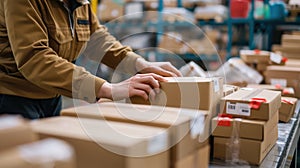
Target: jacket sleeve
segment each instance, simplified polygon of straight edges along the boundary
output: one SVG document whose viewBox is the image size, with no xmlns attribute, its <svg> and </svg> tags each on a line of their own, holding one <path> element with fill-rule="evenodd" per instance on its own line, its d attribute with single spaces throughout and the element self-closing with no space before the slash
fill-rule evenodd
<svg viewBox="0 0 300 168">
<path fill-rule="evenodd" d="M 87 46 L 87 51 L 94 51 L 94 53 L 98 53 L 94 56 L 91 56 L 94 54 L 90 54 L 91 58 L 92 59 L 98 62 L 101 62 L 112 68 L 125 73 L 133 74 L 137 73 L 135 63 L 137 58 L 143 58 L 137 54 L 133 52 L 131 48 L 127 46 L 124 46 L 109 33 L 106 27 L 100 24 L 95 14 L 92 13 L 91 19 L 92 21 L 91 25 L 92 29 L 92 34 L 89 42 Z M 104 55 L 99 55 L 99 53 L 103 53 L 104 50 Z M 94 50 L 99 50 L 97 51 Z"/>
<path fill-rule="evenodd" d="M 91 102 L 95 102 L 97 92 L 105 81 L 102 79 L 96 77 L 88 72 L 83 68 L 75 65 L 60 57 L 49 47 L 48 40 L 48 34 L 47 29 L 42 19 L 41 14 L 38 9 L 38 0 L 4 0 L 5 10 L 5 20 L 11 47 L 13 52 L 18 69 L 27 80 L 42 88 L 52 91 L 55 93 L 71 97 L 82 99 Z"/>
</svg>

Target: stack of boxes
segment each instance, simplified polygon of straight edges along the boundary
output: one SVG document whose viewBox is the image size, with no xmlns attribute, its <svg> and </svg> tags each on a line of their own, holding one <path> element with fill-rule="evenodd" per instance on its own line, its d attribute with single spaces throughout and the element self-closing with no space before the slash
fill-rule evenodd
<svg viewBox="0 0 300 168">
<path fill-rule="evenodd" d="M 275 91 L 247 88 L 243 88 L 221 99 L 221 105 L 223 114 L 213 119 L 212 125 L 214 140 L 214 152 L 213 154 L 214 158 L 223 159 L 231 161 L 235 161 L 240 160 L 245 161 L 251 164 L 259 165 L 276 142 L 278 135 L 278 129 L 277 125 L 278 121 L 278 111 L 281 105 L 281 92 Z"/>
<path fill-rule="evenodd" d="M 157 128 L 162 129 L 169 134 L 169 146 L 165 150 L 169 150 L 169 158 L 167 158 L 170 167 L 179 168 L 186 165 L 191 165 L 203 167 L 207 167 L 209 160 L 209 146 L 208 141 L 199 142 L 199 135 L 201 126 L 208 112 L 204 111 L 188 109 L 170 108 L 166 107 L 162 108 L 158 106 L 151 106 L 115 103 L 103 103 L 101 104 L 96 104 L 88 106 L 66 109 L 62 111 L 62 115 L 66 116 L 83 118 L 87 118 L 99 120 L 106 120 L 107 123 L 116 122 L 132 124 L 136 127 L 145 126 L 152 128 Z M 200 128 L 196 127 L 200 124 Z M 156 142 L 161 143 L 161 140 Z M 197 156 L 202 156 L 201 158 Z"/>
<path fill-rule="evenodd" d="M 40 140 L 51 138 L 58 139 L 71 145 L 74 149 L 76 157 L 76 162 L 72 161 L 78 168 L 85 167 L 121 167 L 125 168 L 148 167 L 173 168 L 194 167 L 208 167 L 209 163 L 210 149 L 209 141 L 211 120 L 218 112 L 218 108 L 220 100 L 223 95 L 223 82 L 222 78 L 167 78 L 168 82 L 161 82 L 161 91 L 156 96 L 156 100 L 150 103 L 158 105 L 156 106 L 107 102 L 82 106 L 63 110 L 60 117 L 54 117 L 31 122 L 29 128 L 34 131 L 35 139 Z M 142 101 L 136 97 L 131 99 L 133 101 Z M 142 103 L 149 104 L 150 102 L 140 102 Z M 22 130 L 23 133 L 29 134 Z"/>
<path fill-rule="evenodd" d="M 256 50 L 240 50 L 240 56 L 241 58 L 246 64 L 255 69 L 262 75 L 267 68 L 267 67 L 271 65 L 284 65 L 287 60 L 287 59 L 281 56 L 281 55 L 266 51 Z"/>
<path fill-rule="evenodd" d="M 279 91 L 281 92 L 281 106 L 279 110 L 279 121 L 284 122 L 289 122 L 289 121 L 293 115 L 295 110 L 296 103 L 298 99 L 296 98 L 295 97 L 295 93 L 293 88 L 292 87 L 288 87 L 286 88 L 279 85 L 271 85 L 263 84 L 259 85 L 251 84 L 246 87 L 253 88 L 270 90 Z"/>
<path fill-rule="evenodd" d="M 76 167 L 75 159 L 75 155 L 72 147 L 68 144 L 62 141 L 55 139 L 49 138 L 51 139 L 38 140 L 38 136 L 33 131 L 30 126 L 28 122 L 21 118 L 14 116 L 2 116 L 0 119 L 0 167 L 11 168 L 37 168 L 44 167 L 67 168 L 72 168 Z"/>
<path fill-rule="evenodd" d="M 54 117 L 56 118 L 51 118 L 34 122 L 31 125 L 33 129 L 39 136 L 39 138 L 43 138 L 54 137 L 66 141 L 74 147 L 76 155 L 76 159 L 78 168 L 90 167 L 88 168 L 108 167 L 133 168 L 146 167 L 153 167 L 165 168 L 169 167 L 170 161 L 169 163 L 168 138 L 168 132 L 160 128 L 145 126 L 137 126 L 129 123 L 115 122 L 108 122 L 104 120 L 97 120 L 81 118 L 67 117 Z"/>
<path fill-rule="evenodd" d="M 274 52 L 278 52 L 280 53 L 284 56 L 290 59 L 298 59 L 300 58 L 299 53 L 300 35 L 299 36 L 298 32 L 294 32 L 291 34 L 286 34 L 282 35 L 281 44 L 282 45 L 274 45 L 273 44 L 272 49 Z"/>
</svg>

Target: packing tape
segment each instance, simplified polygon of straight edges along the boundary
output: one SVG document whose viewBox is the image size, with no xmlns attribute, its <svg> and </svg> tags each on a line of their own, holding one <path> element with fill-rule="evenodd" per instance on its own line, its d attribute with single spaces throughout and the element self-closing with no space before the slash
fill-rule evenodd
<svg viewBox="0 0 300 168">
<path fill-rule="evenodd" d="M 225 126 L 230 127 L 231 125 L 232 115 L 226 114 L 220 114 L 218 117 L 217 121 L 217 125 L 220 126 Z"/>
<path fill-rule="evenodd" d="M 280 102 L 292 105 L 296 104 L 295 103 L 287 99 L 284 98 L 280 100 L 282 101 Z"/>
<path fill-rule="evenodd" d="M 226 153 L 226 161 L 228 161 L 232 163 L 238 163 L 240 160 L 239 156 L 240 150 L 240 136 L 239 138 L 240 125 L 241 119 L 235 119 L 233 123 L 232 135 L 231 136 L 229 139 L 227 144 L 225 145 L 227 146 Z"/>
<path fill-rule="evenodd" d="M 262 103 L 264 103 L 268 101 L 264 98 L 252 98 L 250 101 L 249 105 L 251 108 L 252 109 L 259 109 Z"/>
</svg>

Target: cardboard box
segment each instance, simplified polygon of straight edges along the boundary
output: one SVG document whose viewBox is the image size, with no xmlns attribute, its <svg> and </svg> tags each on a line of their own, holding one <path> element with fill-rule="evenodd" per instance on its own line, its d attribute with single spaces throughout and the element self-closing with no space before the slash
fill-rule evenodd
<svg viewBox="0 0 300 168">
<path fill-rule="evenodd" d="M 242 88 L 236 92 L 229 95 L 221 99 L 221 106 L 223 113 L 229 114 L 235 117 L 263 120 L 267 121 L 268 120 L 277 112 L 280 107 L 281 103 L 281 93 L 277 91 L 273 91 L 260 89 L 246 88 Z"/>
<path fill-rule="evenodd" d="M 239 88 L 238 86 L 225 84 L 224 86 L 223 84 L 223 95 L 224 97 L 237 91 Z"/>
<path fill-rule="evenodd" d="M 300 35 L 294 35 L 284 34 L 282 37 L 282 45 L 283 47 L 287 46 L 290 47 L 288 46 L 293 46 L 298 47 L 300 43 Z"/>
<path fill-rule="evenodd" d="M 282 97 L 281 102 L 281 106 L 279 110 L 279 121 L 285 122 L 289 122 L 289 121 L 293 115 L 295 111 L 296 104 L 298 100 L 297 98 L 287 97 Z"/>
<path fill-rule="evenodd" d="M 0 167 L 7 168 L 41 168 L 45 167 L 66 168 L 76 168 L 75 159 L 75 154 L 72 147 L 66 143 L 62 141 L 54 139 L 44 139 L 46 140 L 37 141 L 29 144 L 25 144 L 11 148 L 11 149 L 0 152 Z"/>
<path fill-rule="evenodd" d="M 173 168 L 208 168 L 209 166 L 210 148 L 209 143 L 208 145 L 208 141 L 206 144 L 198 149 L 194 152 L 182 159 L 181 159 L 175 163 L 175 167 Z"/>
<path fill-rule="evenodd" d="M 290 87 L 282 87 L 281 85 L 277 85 L 261 84 L 248 84 L 247 87 L 250 88 L 265 89 L 269 90 L 280 91 L 282 96 L 289 97 L 295 97 L 295 93 L 294 88 Z"/>
<path fill-rule="evenodd" d="M 240 56 L 242 60 L 246 63 L 269 63 L 270 61 L 270 52 L 266 51 L 256 50 L 240 50 Z"/>
<path fill-rule="evenodd" d="M 160 82 L 161 89 L 161 93 L 157 94 L 155 100 L 150 101 L 146 101 L 140 97 L 134 97 L 130 99 L 130 102 L 136 104 L 143 104 L 150 105 L 148 104 L 156 105 L 172 107 L 183 108 L 187 108 L 205 110 L 211 110 L 219 101 L 223 94 L 223 82 L 222 78 L 212 78 L 190 77 L 179 77 L 177 78 L 165 78 L 169 81 L 165 82 Z"/>
<path fill-rule="evenodd" d="M 237 118 L 233 118 L 218 116 L 220 117 L 215 117 L 212 122 L 212 128 L 214 128 L 213 132 L 213 136 L 230 138 L 234 134 L 238 134 L 234 136 L 237 136 L 241 138 L 263 141 L 265 139 L 268 132 L 273 129 L 278 122 L 278 113 L 277 113 L 273 115 L 269 121 L 252 120 Z"/>
<path fill-rule="evenodd" d="M 228 138 L 218 137 L 214 137 L 214 152 L 213 154 L 214 158 L 223 159 L 229 159 L 232 157 L 232 153 L 234 152 L 238 152 L 239 153 L 238 158 L 239 156 L 239 160 L 245 161 L 251 164 L 258 165 L 262 162 L 265 157 L 269 152 L 272 148 L 276 142 L 278 137 L 278 126 L 276 125 L 270 132 L 266 132 L 268 133 L 265 139 L 262 141 L 246 139 L 241 138 L 237 140 L 240 142 L 234 147 L 233 147 L 229 144 L 232 144 L 232 139 Z"/>
<path fill-rule="evenodd" d="M 256 66 L 256 70 L 259 71 L 265 71 L 270 64 L 266 63 L 258 63 Z"/>
<path fill-rule="evenodd" d="M 300 60 L 298 59 L 288 59 L 285 65 L 285 66 L 292 67 L 300 67 Z M 300 59 L 300 56 L 299 57 Z"/>
<path fill-rule="evenodd" d="M 98 18 L 102 21 L 110 21 L 114 19 L 116 19 L 124 15 L 124 8 L 125 0 L 121 0 L 120 2 L 117 2 L 109 0 L 102 0 L 100 5 L 99 6 Z"/>
<path fill-rule="evenodd" d="M 6 115 L 8 116 L 4 116 L 0 117 L 0 151 L 8 149 L 14 147 L 18 145 L 29 143 L 34 141 L 37 140 L 37 136 L 32 130 L 26 120 L 18 116 L 12 116 Z"/>
<path fill-rule="evenodd" d="M 54 117 L 32 122 L 31 125 L 34 131 L 42 138 L 47 138 L 51 137 L 63 140 L 69 143 L 75 149 L 78 168 L 114 167 L 123 168 L 157 167 L 162 168 L 169 168 L 168 133 L 166 129 L 157 128 L 146 126 L 139 126 L 132 124 L 89 119 L 69 117 Z"/>
<path fill-rule="evenodd" d="M 300 67 L 296 67 L 280 66 L 269 66 L 266 71 L 265 74 L 265 82 L 268 84 L 276 85 L 280 85 L 283 87 L 293 87 L 295 90 L 295 94 L 297 98 L 300 98 Z"/>
<path fill-rule="evenodd" d="M 177 160 L 183 158 L 193 152 L 203 144 L 199 142 L 199 134 L 205 125 L 204 122 L 208 111 L 204 111 L 189 109 L 185 109 L 175 108 L 156 106 L 151 106 L 131 104 L 117 103 L 111 102 L 113 103 L 109 103 L 93 104 L 79 107 L 64 109 L 61 111 L 61 115 L 65 116 L 69 116 L 83 118 L 99 119 L 103 120 L 121 122 L 156 127 L 166 129 L 168 129 L 170 137 L 171 151 L 171 160 L 175 162 Z M 201 138 L 200 140 L 208 138 L 210 134 L 205 137 Z"/>
</svg>

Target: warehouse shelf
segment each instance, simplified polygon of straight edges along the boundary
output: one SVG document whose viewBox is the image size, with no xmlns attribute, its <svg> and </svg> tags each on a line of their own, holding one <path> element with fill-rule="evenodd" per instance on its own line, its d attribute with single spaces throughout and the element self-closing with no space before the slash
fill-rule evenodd
<svg viewBox="0 0 300 168">
<path fill-rule="evenodd" d="M 299 129 L 300 121 L 300 101 L 298 101 L 294 116 L 292 118 L 288 123 L 278 123 L 278 138 L 277 142 L 270 152 L 268 153 L 266 157 L 263 161 L 259 166 L 252 166 L 250 167 L 257 168 L 274 167 L 278 168 L 285 167 L 290 167 L 292 162 L 292 159 L 297 149 L 297 144 L 299 139 L 300 133 L 300 127 Z M 211 168 L 224 167 L 222 168 L 236 167 L 240 167 L 243 165 L 228 165 L 224 162 L 219 160 L 213 160 L 210 165 Z"/>
</svg>

